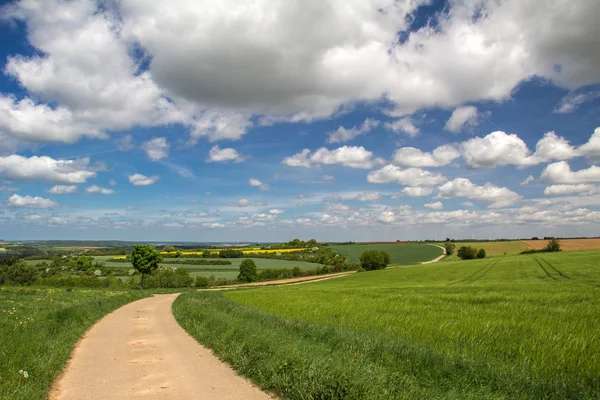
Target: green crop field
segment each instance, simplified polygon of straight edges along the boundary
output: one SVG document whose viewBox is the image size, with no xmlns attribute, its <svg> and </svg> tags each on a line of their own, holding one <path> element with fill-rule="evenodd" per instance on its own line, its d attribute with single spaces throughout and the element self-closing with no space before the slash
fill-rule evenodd
<svg viewBox="0 0 600 400">
<path fill-rule="evenodd" d="M 1 287 L 0 292 L 0 399 L 25 400 L 46 398 L 52 382 L 58 375 L 66 362 L 75 344 L 89 327 L 104 315 L 125 304 L 142 297 L 141 293 L 118 291 L 94 290 L 35 289 L 29 288 Z"/>
<path fill-rule="evenodd" d="M 241 290 L 223 293 L 190 293 L 179 297 L 174 306 L 175 316 L 185 329 L 244 375 L 284 398 L 298 399 L 315 398 L 386 399 L 390 398 L 465 399 L 590 399 L 600 397 L 600 251 L 509 256 L 478 260 L 438 263 L 414 267 L 359 273 L 351 276 L 305 285 Z"/>
<path fill-rule="evenodd" d="M 478 249 L 484 248 L 488 257 L 498 256 L 511 255 L 515 255 L 520 253 L 525 250 L 529 249 L 522 241 L 500 241 L 496 242 L 460 242 L 454 243 L 457 251 L 462 246 L 472 246 Z M 442 259 L 445 261 L 456 261 L 460 259 L 455 254 Z M 437 243 L 439 245 L 443 247 L 444 243 Z"/>
<path fill-rule="evenodd" d="M 433 245 L 423 244 L 355 244 L 351 245 L 336 245 L 330 246 L 334 251 L 346 257 L 351 263 L 358 263 L 360 255 L 365 251 L 369 250 L 386 251 L 390 256 L 392 264 L 405 265 L 414 264 L 432 260 L 443 254 L 443 250 Z"/>
</svg>

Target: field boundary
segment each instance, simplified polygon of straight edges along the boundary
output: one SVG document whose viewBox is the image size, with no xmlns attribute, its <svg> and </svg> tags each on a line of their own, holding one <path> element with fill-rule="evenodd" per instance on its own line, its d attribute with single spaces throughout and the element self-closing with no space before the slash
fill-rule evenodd
<svg viewBox="0 0 600 400">
<path fill-rule="evenodd" d="M 219 286 L 214 288 L 198 289 L 198 291 L 210 292 L 211 291 L 234 290 L 244 288 L 274 286 L 285 286 L 309 283 L 338 278 L 354 274 L 357 271 L 348 271 L 346 272 L 316 276 L 284 279 L 271 281 L 256 282 L 244 284 Z"/>
</svg>

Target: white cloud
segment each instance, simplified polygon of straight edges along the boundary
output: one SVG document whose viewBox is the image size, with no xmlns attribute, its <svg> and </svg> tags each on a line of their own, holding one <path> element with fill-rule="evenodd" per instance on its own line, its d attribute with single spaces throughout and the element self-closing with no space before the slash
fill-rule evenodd
<svg viewBox="0 0 600 400">
<path fill-rule="evenodd" d="M 419 128 L 415 126 L 415 125 L 411 118 L 405 117 L 385 124 L 385 128 L 396 133 L 404 133 L 412 137 L 416 137 L 420 132 Z"/>
<path fill-rule="evenodd" d="M 432 153 L 424 152 L 416 148 L 410 147 L 401 148 L 395 152 L 393 162 L 394 164 L 406 167 L 438 167 L 448 165 L 454 160 L 460 157 L 460 153 L 453 145 L 445 145 L 437 147 Z"/>
<path fill-rule="evenodd" d="M 596 91 L 584 93 L 570 93 L 561 99 L 560 103 L 555 107 L 554 113 L 564 114 L 573 112 L 586 102 L 590 102 L 600 97 L 600 92 Z"/>
<path fill-rule="evenodd" d="M 381 194 L 377 192 L 365 192 L 356 196 L 356 200 L 361 201 L 373 201 L 378 200 L 381 198 Z"/>
<path fill-rule="evenodd" d="M 462 106 L 456 108 L 451 115 L 451 116 L 445 125 L 445 129 L 453 133 L 459 133 L 465 127 L 474 127 L 478 125 L 478 111 L 476 107 L 472 106 Z"/>
<path fill-rule="evenodd" d="M 326 143 L 341 143 L 349 141 L 360 135 L 370 132 L 371 130 L 379 125 L 379 121 L 373 119 L 367 118 L 360 127 L 355 126 L 349 129 L 340 126 L 336 131 L 329 133 L 329 137 Z"/>
<path fill-rule="evenodd" d="M 544 194 L 550 196 L 557 196 L 577 194 L 587 195 L 592 194 L 598 193 L 598 187 L 592 184 L 561 184 L 549 186 L 544 190 Z"/>
<path fill-rule="evenodd" d="M 117 183 L 114 179 L 110 179 L 109 181 L 109 185 L 112 186 L 116 186 L 117 184 Z"/>
<path fill-rule="evenodd" d="M 535 178 L 531 175 L 528 176 L 528 177 L 523 180 L 523 181 L 519 184 L 523 186 L 527 185 L 535 180 Z"/>
<path fill-rule="evenodd" d="M 323 147 L 317 150 L 311 155 L 311 151 L 307 149 L 290 157 L 285 158 L 282 163 L 292 167 L 299 167 L 310 168 L 311 166 L 320 164 L 331 165 L 338 164 L 352 168 L 356 168 L 369 169 L 381 162 L 381 159 L 372 159 L 373 153 L 360 146 L 343 146 L 333 150 L 329 150 Z"/>
<path fill-rule="evenodd" d="M 260 190 L 265 191 L 269 189 L 268 185 L 264 183 L 259 180 L 254 178 L 250 178 L 248 182 L 249 185 L 253 187 L 258 187 Z"/>
<path fill-rule="evenodd" d="M 334 176 L 325 174 L 321 176 L 322 181 L 326 182 L 330 182 L 334 180 L 335 180 L 335 178 Z"/>
<path fill-rule="evenodd" d="M 60 205 L 48 199 L 40 197 L 32 197 L 28 195 L 23 197 L 17 194 L 13 194 L 8 200 L 8 205 L 12 207 L 23 208 L 34 208 L 41 209 L 54 208 Z"/>
<path fill-rule="evenodd" d="M 424 207 L 427 208 L 434 210 L 440 210 L 444 207 L 442 202 L 438 201 L 436 202 L 432 202 L 424 204 Z"/>
<path fill-rule="evenodd" d="M 237 202 L 237 206 L 240 207 L 246 207 L 251 205 L 251 204 L 250 200 L 243 198 Z"/>
<path fill-rule="evenodd" d="M 600 160 L 600 127 L 597 127 L 587 143 L 578 148 L 578 152 L 582 155 L 592 160 Z"/>
<path fill-rule="evenodd" d="M 159 137 L 143 143 L 141 147 L 146 153 L 149 159 L 153 161 L 158 161 L 167 157 L 170 145 L 168 143 L 165 137 Z"/>
<path fill-rule="evenodd" d="M 465 178 L 457 178 L 452 181 L 450 181 L 439 187 L 437 198 L 457 198 L 464 197 L 470 200 L 490 202 L 492 203 L 488 208 L 497 208 L 509 206 L 520 200 L 521 196 L 505 187 L 499 187 L 491 183 L 487 183 L 483 186 L 478 186 L 474 184 L 469 180 Z"/>
<path fill-rule="evenodd" d="M 334 203 L 336 204 L 326 204 L 323 211 L 329 214 L 346 214 L 352 211 L 351 207 L 347 205 L 339 203 Z"/>
<path fill-rule="evenodd" d="M 76 192 L 77 190 L 77 186 L 73 185 L 55 185 L 55 186 L 48 190 L 47 192 L 51 194 L 72 194 Z"/>
<path fill-rule="evenodd" d="M 157 176 L 148 177 L 144 175 L 137 173 L 136 174 L 127 176 L 129 177 L 129 182 L 135 186 L 146 186 L 151 185 L 155 183 L 159 180 L 159 177 Z"/>
<path fill-rule="evenodd" d="M 380 169 L 369 173 L 367 179 L 369 183 L 375 183 L 379 184 L 392 182 L 396 182 L 404 186 L 430 186 L 440 184 L 446 182 L 447 178 L 440 174 L 417 168 L 413 168 L 403 169 L 394 165 L 389 164 Z"/>
<path fill-rule="evenodd" d="M 115 140 L 117 147 L 120 151 L 129 151 L 134 149 L 135 147 L 134 140 L 132 135 L 129 134 Z"/>
<path fill-rule="evenodd" d="M 17 155 L 11 155 L 4 157 L 0 157 L 0 176 L 11 180 L 20 181 L 43 181 L 51 183 L 63 184 L 84 183 L 88 179 L 96 176 L 96 172 L 92 171 L 89 165 L 89 158 L 85 158 L 76 160 L 57 160 L 47 156 L 33 156 L 28 158 Z"/>
<path fill-rule="evenodd" d="M 540 177 L 541 181 L 553 184 L 568 184 L 587 183 L 600 182 L 600 167 L 596 166 L 592 166 L 586 169 L 583 169 L 575 172 L 571 170 L 570 165 L 565 161 L 560 161 L 549 165 L 544 169 Z"/>
<path fill-rule="evenodd" d="M 285 213 L 285 211 L 280 209 L 271 209 L 270 211 L 269 209 L 269 214 L 274 215 L 280 215 L 284 213 Z"/>
<path fill-rule="evenodd" d="M 96 185 L 89 186 L 91 187 L 86 188 L 85 192 L 89 194 L 97 194 L 110 195 L 115 193 L 115 191 L 111 189 L 103 188 Z"/>
<path fill-rule="evenodd" d="M 245 158 L 240 155 L 235 149 L 231 148 L 225 148 L 221 149 L 218 145 L 215 145 L 210 149 L 208 159 L 207 157 L 206 162 L 227 162 L 232 161 L 236 163 L 242 162 Z"/>
<path fill-rule="evenodd" d="M 406 187 L 401 190 L 401 194 L 405 196 L 412 197 L 420 197 L 429 196 L 433 191 L 433 189 L 429 187 L 421 187 L 418 186 L 414 187 Z"/>
</svg>

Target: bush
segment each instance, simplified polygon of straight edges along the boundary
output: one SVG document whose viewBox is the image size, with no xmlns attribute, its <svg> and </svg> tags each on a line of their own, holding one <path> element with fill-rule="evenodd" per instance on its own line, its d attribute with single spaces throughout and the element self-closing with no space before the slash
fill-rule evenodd
<svg viewBox="0 0 600 400">
<path fill-rule="evenodd" d="M 545 247 L 544 250 L 546 252 L 557 252 L 561 251 L 560 245 L 558 240 L 555 238 L 551 238 L 548 243 Z"/>
<path fill-rule="evenodd" d="M 362 268 L 368 271 L 373 270 L 377 270 L 386 268 L 389 263 L 390 258 L 388 254 L 382 251 L 369 250 L 362 253 L 360 257 L 360 263 Z"/>
<path fill-rule="evenodd" d="M 36 282 L 38 278 L 38 272 L 36 267 L 28 265 L 24 262 L 17 262 L 13 264 L 8 266 L 2 266 L 0 269 L 0 284 L 30 285 Z"/>
<path fill-rule="evenodd" d="M 195 286 L 199 288 L 207 288 L 209 285 L 209 281 L 207 277 L 201 276 L 197 276 L 195 280 Z"/>
<path fill-rule="evenodd" d="M 257 281 L 258 277 L 257 272 L 257 268 L 253 260 L 249 259 L 244 259 L 240 265 L 239 274 L 237 280 L 241 282 L 253 282 Z"/>
<path fill-rule="evenodd" d="M 458 251 L 457 253 L 458 257 L 462 259 L 462 260 L 475 259 L 477 256 L 477 250 L 475 247 L 469 246 L 461 246 Z"/>
<path fill-rule="evenodd" d="M 477 253 L 477 258 L 481 259 L 486 257 L 486 253 L 485 249 L 481 248 L 483 249 L 480 249 Z"/>
<path fill-rule="evenodd" d="M 455 246 L 456 245 L 450 242 L 448 242 L 444 244 L 444 247 L 446 251 L 446 255 L 448 255 L 449 256 L 454 254 Z"/>
<path fill-rule="evenodd" d="M 302 271 L 301 271 L 300 267 L 297 266 L 292 269 L 292 273 L 293 277 L 300 277 L 302 275 Z"/>
<path fill-rule="evenodd" d="M 242 258 L 244 255 L 242 251 L 240 251 L 232 249 L 224 249 L 226 250 L 221 250 L 219 253 L 219 257 L 222 258 Z"/>
</svg>

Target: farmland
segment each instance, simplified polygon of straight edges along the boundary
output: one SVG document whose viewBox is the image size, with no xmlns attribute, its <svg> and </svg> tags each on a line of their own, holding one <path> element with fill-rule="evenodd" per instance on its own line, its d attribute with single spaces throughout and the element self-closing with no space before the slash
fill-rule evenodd
<svg viewBox="0 0 600 400">
<path fill-rule="evenodd" d="M 600 239 L 561 239 L 560 242 L 561 248 L 565 251 L 592 250 L 596 250 L 600 249 Z M 522 242 L 529 248 L 538 250 L 543 248 L 547 244 L 547 240 L 527 240 Z"/>
<path fill-rule="evenodd" d="M 358 263 L 360 255 L 365 251 L 370 250 L 383 251 L 387 252 L 390 256 L 392 264 L 401 264 L 403 265 L 414 264 L 431 260 L 443 254 L 443 250 L 433 245 L 421 244 L 353 244 L 349 245 L 337 245 L 331 246 L 334 251 L 346 257 L 350 263 Z"/>
<path fill-rule="evenodd" d="M 516 255 L 529 248 L 521 241 L 503 241 L 491 242 L 475 241 L 473 242 L 459 242 L 455 243 L 456 249 L 462 246 L 472 246 L 479 249 L 484 248 L 488 257 L 493 256 Z M 449 256 L 444 258 L 444 261 L 456 261 L 460 259 L 455 255 Z M 542 241 L 545 246 L 548 241 Z M 443 246 L 444 243 L 438 243 Z"/>
<path fill-rule="evenodd" d="M 185 329 L 241 372 L 263 387 L 272 390 L 286 398 L 392 398 L 535 399 L 539 398 L 574 399 L 597 398 L 600 388 L 600 323 L 597 316 L 600 312 L 600 251 L 583 251 L 499 257 L 481 260 L 448 262 L 410 268 L 368 272 L 308 285 L 245 290 L 223 293 L 192 293 L 181 296 L 174 304 L 175 316 Z"/>
<path fill-rule="evenodd" d="M 52 382 L 59 373 L 69 356 L 75 344 L 89 327 L 99 318 L 124 304 L 142 298 L 141 292 L 79 290 L 66 291 L 62 289 L 28 289 L 9 287 L 1 287 L 0 292 L 0 347 L 1 351 L 0 364 L 0 399 L 25 400 L 45 398 Z"/>
</svg>

